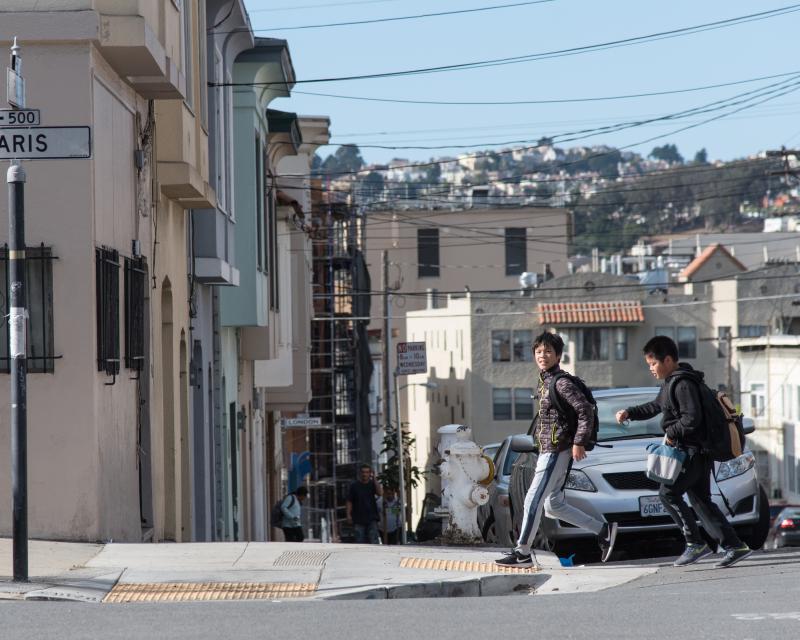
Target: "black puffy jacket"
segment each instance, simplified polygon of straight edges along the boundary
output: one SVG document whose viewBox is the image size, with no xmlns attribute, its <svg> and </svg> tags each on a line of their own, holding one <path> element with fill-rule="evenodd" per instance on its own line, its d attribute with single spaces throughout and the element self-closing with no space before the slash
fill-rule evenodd
<svg viewBox="0 0 800 640">
<path fill-rule="evenodd" d="M 640 405 L 626 408 L 631 420 L 645 420 L 662 413 L 662 428 L 669 439 L 679 445 L 699 447 L 704 430 L 703 413 L 698 385 L 688 378 L 693 378 L 702 383 L 704 376 L 703 372 L 694 370 L 691 366 L 685 363 L 679 363 L 679 370 L 668 376 L 654 401 Z M 669 397 L 669 388 L 674 383 L 674 395 L 677 405 L 673 407 Z"/>
</svg>

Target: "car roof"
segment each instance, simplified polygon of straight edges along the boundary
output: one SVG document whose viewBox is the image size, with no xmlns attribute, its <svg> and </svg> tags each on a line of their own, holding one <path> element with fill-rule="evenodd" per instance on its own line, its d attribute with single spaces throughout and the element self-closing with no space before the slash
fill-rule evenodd
<svg viewBox="0 0 800 640">
<path fill-rule="evenodd" d="M 592 390 L 593 395 L 596 399 L 600 398 L 609 397 L 635 395 L 644 395 L 651 396 L 657 393 L 660 389 L 660 387 L 628 387 L 596 390 Z"/>
<path fill-rule="evenodd" d="M 782 517 L 800 515 L 800 506 L 789 506 L 784 508 L 779 512 L 778 516 Z"/>
</svg>

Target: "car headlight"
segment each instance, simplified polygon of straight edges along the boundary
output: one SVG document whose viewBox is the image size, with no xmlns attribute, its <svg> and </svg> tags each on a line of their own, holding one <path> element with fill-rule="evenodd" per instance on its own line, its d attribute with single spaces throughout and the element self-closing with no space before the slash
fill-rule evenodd
<svg viewBox="0 0 800 640">
<path fill-rule="evenodd" d="M 577 470 L 572 470 L 569 474 L 564 488 L 578 491 L 597 492 L 596 488 L 587 475 L 583 471 Z"/>
<path fill-rule="evenodd" d="M 748 451 L 742 455 L 729 461 L 720 463 L 716 475 L 717 483 L 742 474 L 749 470 L 755 466 L 755 457 L 753 453 Z"/>
</svg>

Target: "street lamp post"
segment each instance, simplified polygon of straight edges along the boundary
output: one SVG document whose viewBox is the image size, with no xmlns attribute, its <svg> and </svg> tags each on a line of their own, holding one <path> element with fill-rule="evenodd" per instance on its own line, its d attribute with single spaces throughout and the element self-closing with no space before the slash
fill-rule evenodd
<svg viewBox="0 0 800 640">
<path fill-rule="evenodd" d="M 415 386 L 420 386 L 430 389 L 434 389 L 438 388 L 437 382 L 413 383 L 408 383 L 399 387 L 399 377 L 396 370 L 394 376 L 397 425 L 397 435 L 398 477 L 398 490 L 400 505 L 400 510 L 402 515 L 401 532 L 401 544 L 407 544 L 407 522 L 406 499 L 406 487 L 404 469 L 404 450 L 402 426 L 400 407 L 400 391 L 408 387 Z"/>
</svg>

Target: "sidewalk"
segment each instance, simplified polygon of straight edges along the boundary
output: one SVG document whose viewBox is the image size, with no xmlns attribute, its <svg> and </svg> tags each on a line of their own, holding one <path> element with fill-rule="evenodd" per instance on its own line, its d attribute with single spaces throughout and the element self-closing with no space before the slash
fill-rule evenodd
<svg viewBox="0 0 800 640">
<path fill-rule="evenodd" d="M 11 582 L 11 540 L 0 538 L 0 599 L 63 600 L 104 603 L 220 600 L 353 599 L 478 596 L 521 594 L 560 594 L 595 591 L 614 586 L 654 572 L 656 567 L 622 565 L 563 568 L 554 554 L 538 552 L 541 570 L 502 569 L 492 563 L 500 550 L 488 547 L 382 546 L 305 543 L 226 543 L 94 544 L 30 541 L 30 583 L 23 584 Z"/>
</svg>

